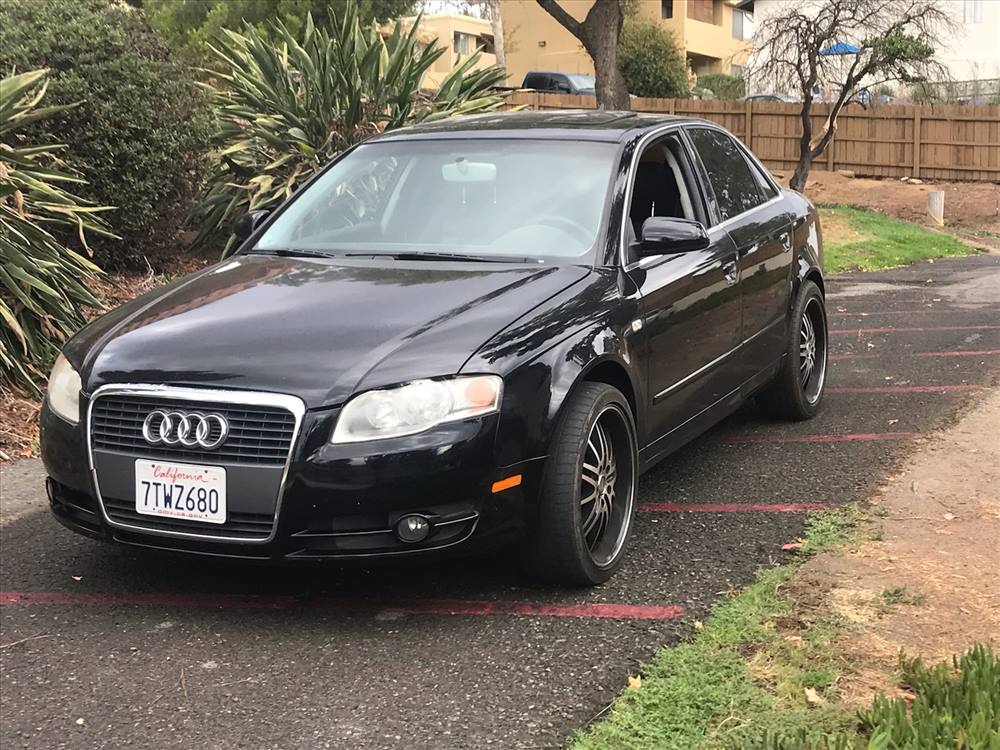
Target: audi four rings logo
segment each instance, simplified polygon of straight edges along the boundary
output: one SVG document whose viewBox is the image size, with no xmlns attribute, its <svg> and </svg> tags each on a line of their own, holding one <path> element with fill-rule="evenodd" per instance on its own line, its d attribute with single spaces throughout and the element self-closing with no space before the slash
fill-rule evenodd
<svg viewBox="0 0 1000 750">
<path fill-rule="evenodd" d="M 155 410 L 148 415 L 143 423 L 142 434 L 147 443 L 152 445 L 163 444 L 169 446 L 180 445 L 186 447 L 200 447 L 206 450 L 212 450 L 221 446 L 228 436 L 230 427 L 228 421 L 222 416 L 218 414 L 185 413 L 174 411 Z"/>
</svg>

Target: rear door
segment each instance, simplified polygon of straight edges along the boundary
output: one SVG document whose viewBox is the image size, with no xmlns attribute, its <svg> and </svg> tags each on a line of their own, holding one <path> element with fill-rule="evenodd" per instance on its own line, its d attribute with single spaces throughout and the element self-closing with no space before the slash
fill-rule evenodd
<svg viewBox="0 0 1000 750">
<path fill-rule="evenodd" d="M 737 252 L 741 292 L 741 343 L 740 370 L 741 380 L 748 380 L 780 357 L 785 347 L 786 320 L 792 268 L 791 217 L 777 189 L 735 139 L 719 128 L 690 126 L 687 133 L 708 177 L 723 227 L 732 239 Z"/>
</svg>

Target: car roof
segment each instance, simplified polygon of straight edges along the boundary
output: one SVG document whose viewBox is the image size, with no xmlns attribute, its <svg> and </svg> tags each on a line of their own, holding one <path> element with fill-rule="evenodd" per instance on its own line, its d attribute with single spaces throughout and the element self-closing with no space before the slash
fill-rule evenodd
<svg viewBox="0 0 1000 750">
<path fill-rule="evenodd" d="M 669 124 L 700 123 L 705 121 L 688 117 L 616 111 L 590 110 L 494 112 L 476 115 L 454 117 L 400 128 L 375 137 L 371 141 L 394 141 L 412 139 L 496 138 L 551 139 L 619 142 L 630 140 L 658 127 Z"/>
</svg>

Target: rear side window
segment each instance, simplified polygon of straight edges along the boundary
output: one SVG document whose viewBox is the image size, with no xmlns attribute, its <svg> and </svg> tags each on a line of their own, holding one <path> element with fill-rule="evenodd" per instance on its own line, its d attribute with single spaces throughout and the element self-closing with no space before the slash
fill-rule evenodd
<svg viewBox="0 0 1000 750">
<path fill-rule="evenodd" d="M 706 128 L 690 128 L 688 133 L 707 173 L 715 195 L 723 220 L 732 218 L 752 209 L 764 202 L 757 185 L 757 181 L 739 148 L 732 138 L 720 131 Z"/>
</svg>

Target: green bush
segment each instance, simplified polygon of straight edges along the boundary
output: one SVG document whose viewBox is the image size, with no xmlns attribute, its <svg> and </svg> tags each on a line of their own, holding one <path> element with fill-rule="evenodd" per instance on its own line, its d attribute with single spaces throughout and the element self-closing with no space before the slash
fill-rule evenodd
<svg viewBox="0 0 1000 750">
<path fill-rule="evenodd" d="M 480 54 L 472 55 L 446 77 L 433 95 L 419 90 L 423 74 L 446 50 L 439 47 L 418 47 L 416 23 L 405 33 L 399 23 L 387 39 L 374 26 L 362 24 L 354 2 L 347 2 L 329 28 L 314 27 L 310 16 L 300 36 L 278 23 L 261 32 L 248 26 L 242 34 L 227 30 L 216 49 L 220 70 L 213 74 L 219 85 L 215 92 L 220 128 L 215 137 L 218 158 L 213 165 L 206 194 L 193 216 L 202 228 L 195 245 L 210 243 L 228 235 L 232 221 L 246 211 L 275 208 L 301 184 L 343 150 L 372 135 L 411 123 L 497 109 L 504 99 L 490 92 L 504 78 L 504 72 L 495 66 L 472 72 Z M 229 235 L 224 251 L 229 251 L 235 239 Z"/>
<path fill-rule="evenodd" d="M 720 73 L 699 75 L 697 81 L 698 87 L 712 91 L 719 100 L 736 100 L 745 96 L 745 84 L 742 78 Z"/>
<path fill-rule="evenodd" d="M 143 0 L 142 5 L 153 27 L 183 59 L 200 66 L 210 63 L 212 58 L 209 44 L 218 38 L 223 28 L 238 29 L 248 22 L 260 31 L 265 31 L 267 22 L 280 21 L 295 35 L 304 29 L 306 15 L 311 14 L 317 26 L 325 27 L 331 22 L 333 9 L 337 3 L 330 0 Z M 417 5 L 417 0 L 360 0 L 359 11 L 363 18 L 382 21 L 411 14 Z"/>
<path fill-rule="evenodd" d="M 642 97 L 682 98 L 688 96 L 688 83 L 686 62 L 671 33 L 651 20 L 630 16 L 625 20 L 618 44 L 618 62 L 631 94 Z"/>
<path fill-rule="evenodd" d="M 68 144 L 64 156 L 89 178 L 89 184 L 80 187 L 81 197 L 117 208 L 108 218 L 123 242 L 95 241 L 96 258 L 108 267 L 141 263 L 141 258 L 176 246 L 176 230 L 200 182 L 203 153 L 211 132 L 208 100 L 186 69 L 171 61 L 169 52 L 147 25 L 140 10 L 108 0 L 35 0 L 0 3 L 0 72 L 48 67 L 52 71 L 47 100 L 56 106 L 82 101 L 79 106 L 29 127 L 25 134 L 36 141 Z"/>
<path fill-rule="evenodd" d="M 52 152 L 61 147 L 39 144 L 23 137 L 24 126 L 67 114 L 66 107 L 38 107 L 45 94 L 44 69 L 0 79 L 0 390 L 23 388 L 36 392 L 63 341 L 83 324 L 82 306 L 100 307 L 89 288 L 101 271 L 85 257 L 85 231 L 108 235 L 106 226 L 96 214 L 104 209 L 82 202 L 60 186 L 67 184 L 83 186 L 83 180 L 61 168 Z M 75 238 L 80 251 L 68 248 L 52 234 L 58 229 Z"/>
</svg>

